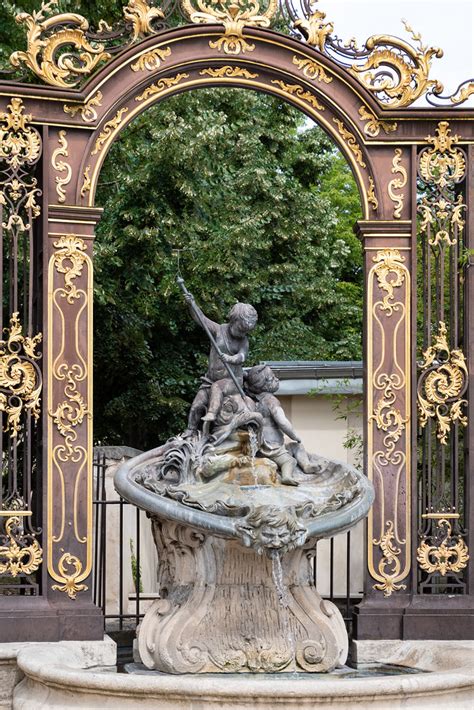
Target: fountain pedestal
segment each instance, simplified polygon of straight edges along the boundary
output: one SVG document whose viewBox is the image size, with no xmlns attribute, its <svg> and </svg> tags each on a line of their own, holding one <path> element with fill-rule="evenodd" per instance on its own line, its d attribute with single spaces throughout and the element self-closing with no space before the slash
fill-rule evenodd
<svg viewBox="0 0 474 710">
<path fill-rule="evenodd" d="M 239 541 L 215 536 L 175 522 L 152 517 L 153 530 L 158 552 L 161 597 L 150 607 L 139 628 L 138 644 L 141 660 L 148 668 L 174 674 L 192 673 L 285 672 L 301 670 L 308 672 L 330 671 L 345 662 L 347 655 L 347 635 L 342 617 L 335 605 L 321 598 L 314 587 L 311 560 L 315 545 L 313 540 L 279 558 L 260 555 L 252 548 L 243 547 Z"/>
</svg>

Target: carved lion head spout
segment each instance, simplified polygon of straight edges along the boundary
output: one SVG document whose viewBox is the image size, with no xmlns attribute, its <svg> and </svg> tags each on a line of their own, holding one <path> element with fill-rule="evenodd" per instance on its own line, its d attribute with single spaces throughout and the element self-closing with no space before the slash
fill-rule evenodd
<svg viewBox="0 0 474 710">
<path fill-rule="evenodd" d="M 275 551 L 285 553 L 303 545 L 306 540 L 308 532 L 298 519 L 294 508 L 280 509 L 281 508 L 260 506 L 256 508 L 247 516 L 243 525 L 238 526 L 237 530 L 241 534 L 244 545 L 253 548 L 259 555 L 265 552 L 270 556 Z"/>
</svg>

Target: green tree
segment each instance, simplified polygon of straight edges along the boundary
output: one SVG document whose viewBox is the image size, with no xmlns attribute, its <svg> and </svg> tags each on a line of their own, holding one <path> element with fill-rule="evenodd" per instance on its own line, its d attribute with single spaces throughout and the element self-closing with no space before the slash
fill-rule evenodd
<svg viewBox="0 0 474 710">
<path fill-rule="evenodd" d="M 264 359 L 353 359 L 361 356 L 361 264 L 359 244 L 350 229 L 361 211 L 353 178 L 345 162 L 319 127 L 310 127 L 302 114 L 285 103 L 267 95 L 234 89 L 211 89 L 175 96 L 137 118 L 112 148 L 101 174 L 98 202 L 106 208 L 96 239 L 96 302 L 95 389 L 96 435 L 100 440 L 149 447 L 181 428 L 200 375 L 205 371 L 208 344 L 198 327 L 191 321 L 176 284 L 177 260 L 172 251 L 181 249 L 181 271 L 207 315 L 221 322 L 236 299 L 253 303 L 260 314 L 259 324 L 252 336 L 249 364 Z"/>
</svg>

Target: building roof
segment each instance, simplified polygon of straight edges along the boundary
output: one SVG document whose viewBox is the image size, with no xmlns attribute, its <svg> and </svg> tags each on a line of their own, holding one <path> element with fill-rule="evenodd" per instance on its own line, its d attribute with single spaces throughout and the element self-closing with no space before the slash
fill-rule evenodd
<svg viewBox="0 0 474 710">
<path fill-rule="evenodd" d="M 277 395 L 302 395 L 310 393 L 319 394 L 361 394 L 363 389 L 363 361 L 263 361 L 262 363 L 270 366 L 280 380 L 280 387 Z"/>
</svg>

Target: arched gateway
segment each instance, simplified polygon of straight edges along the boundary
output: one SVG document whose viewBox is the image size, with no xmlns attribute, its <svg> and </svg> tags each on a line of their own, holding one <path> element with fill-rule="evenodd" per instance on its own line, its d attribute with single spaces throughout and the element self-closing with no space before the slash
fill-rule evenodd
<svg viewBox="0 0 474 710">
<path fill-rule="evenodd" d="M 110 145 L 136 115 L 173 94 L 209 86 L 234 86 L 272 93 L 299 108 L 327 131 L 350 163 L 360 194 L 364 217 L 356 226 L 365 249 L 365 468 L 376 488 L 376 500 L 368 525 L 365 599 L 355 613 L 357 638 L 464 638 L 469 632 L 466 617 L 472 608 L 473 583 L 468 548 L 474 508 L 469 502 L 469 452 L 474 450 L 474 407 L 467 373 L 474 365 L 474 278 L 470 266 L 474 234 L 474 110 L 457 107 L 474 92 L 474 82 L 463 84 L 453 97 L 441 97 L 443 88 L 429 78 L 431 59 L 441 51 L 424 47 L 412 32 L 413 44 L 383 34 L 370 38 L 362 48 L 336 40 L 324 14 L 303 2 L 299 18 L 290 4 L 219 1 L 181 0 L 188 24 L 168 30 L 164 10 L 141 0 L 130 0 L 124 9 L 124 24 L 116 31 L 102 24 L 94 33 L 81 15 L 49 15 L 51 8 L 17 18 L 27 29 L 28 49 L 12 54 L 11 63 L 36 73 L 36 84 L 7 79 L 0 84 L 0 220 L 3 249 L 3 339 L 0 348 L 0 408 L 3 412 L 4 481 L 0 510 L 0 573 L 22 584 L 29 593 L 0 596 L 0 641 L 102 637 L 102 619 L 91 601 L 92 517 L 92 242 L 101 211 L 93 205 L 98 176 Z M 290 35 L 273 31 L 268 27 L 277 14 L 288 21 Z M 410 107 L 427 92 L 434 109 Z"/>
</svg>

